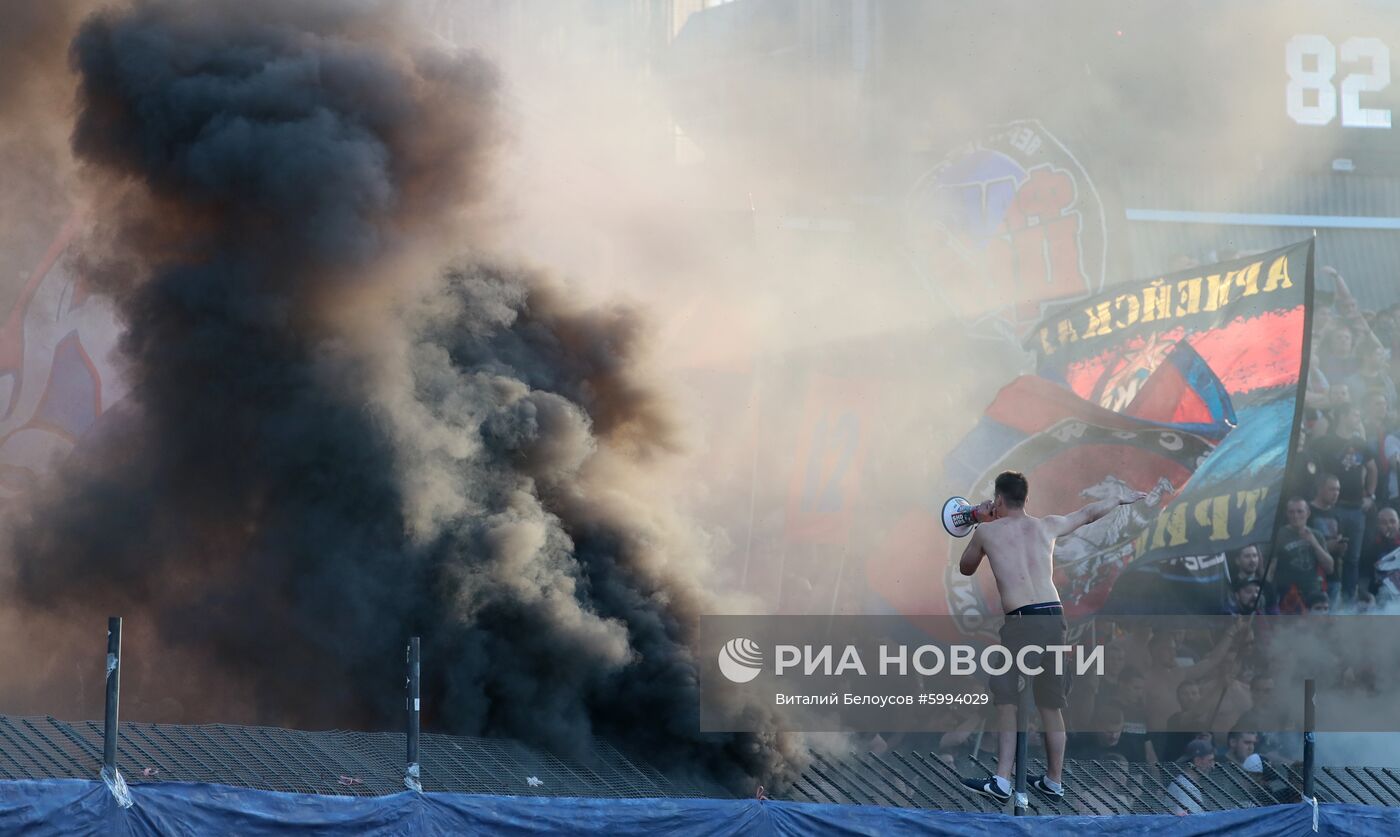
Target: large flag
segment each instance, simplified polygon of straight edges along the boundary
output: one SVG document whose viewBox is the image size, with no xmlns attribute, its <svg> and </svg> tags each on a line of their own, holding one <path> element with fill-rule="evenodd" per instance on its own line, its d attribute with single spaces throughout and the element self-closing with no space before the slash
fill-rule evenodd
<svg viewBox="0 0 1400 837">
<path fill-rule="evenodd" d="M 1142 339 L 1174 339 L 1188 344 L 1217 372 L 1237 412 L 1237 425 L 1199 466 L 1184 489 L 1170 502 L 1136 544 L 1137 560 L 1116 586 L 1106 608 L 1116 612 L 1160 612 L 1200 610 L 1208 606 L 1212 597 L 1200 590 L 1223 576 L 1223 564 L 1216 556 L 1270 539 L 1283 504 L 1281 487 L 1298 428 L 1305 378 L 1313 299 L 1313 244 L 1312 240 L 1257 256 L 1211 267 L 1208 271 L 1174 275 L 1151 287 L 1175 290 L 1174 319 L 1133 329 L 1118 339 L 1130 347 Z M 1067 351 L 1058 361 L 1043 354 L 1042 363 L 1087 387 L 1086 370 L 1096 357 L 1115 363 L 1112 353 Z M 1195 302 L 1198 287 L 1203 299 Z"/>
<path fill-rule="evenodd" d="M 1051 314 L 1027 338 L 1041 375 L 1017 378 L 997 395 L 981 422 L 947 458 L 948 484 L 967 488 L 970 498 L 990 496 L 992 479 L 1002 470 L 1023 470 L 1032 482 L 1032 508 L 1037 514 L 1064 513 L 1088 502 L 1137 490 L 1149 492 L 1148 502 L 1120 509 L 1056 545 L 1056 580 L 1071 615 L 1088 616 L 1106 607 L 1127 612 L 1200 611 L 1219 604 L 1224 552 L 1269 539 L 1279 505 L 1279 490 L 1297 422 L 1312 288 L 1311 241 L 1253 257 L 1145 281 L 1127 283 Z M 996 607 L 986 583 L 960 577 L 951 565 L 946 576 L 950 610 L 972 633 Z M 950 557 L 963 545 L 951 542 Z"/>
</svg>

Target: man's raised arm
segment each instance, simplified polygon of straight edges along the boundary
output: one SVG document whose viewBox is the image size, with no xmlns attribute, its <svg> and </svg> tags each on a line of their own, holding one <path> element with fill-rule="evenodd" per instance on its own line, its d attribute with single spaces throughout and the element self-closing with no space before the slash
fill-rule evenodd
<svg viewBox="0 0 1400 837">
<path fill-rule="evenodd" d="M 1187 667 L 1176 669 L 1180 674 L 1182 681 L 1200 679 L 1209 675 L 1225 662 L 1236 640 L 1246 629 L 1246 624 L 1242 622 L 1235 622 L 1227 630 L 1221 641 L 1217 642 L 1205 658 Z"/>
<path fill-rule="evenodd" d="M 1118 506 L 1131 504 L 1147 498 L 1147 492 L 1133 492 L 1122 499 L 1108 499 L 1089 504 L 1067 515 L 1049 515 L 1042 519 L 1054 537 L 1066 535 L 1082 526 L 1102 518 Z"/>
<path fill-rule="evenodd" d="M 985 553 L 979 531 L 974 530 L 970 539 L 959 561 L 959 571 L 966 576 L 970 576 L 975 573 Z"/>
</svg>

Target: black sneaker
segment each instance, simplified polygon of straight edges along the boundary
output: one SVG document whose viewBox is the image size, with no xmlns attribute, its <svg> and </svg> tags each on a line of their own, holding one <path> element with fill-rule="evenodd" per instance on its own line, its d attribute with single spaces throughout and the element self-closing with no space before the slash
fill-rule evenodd
<svg viewBox="0 0 1400 837">
<path fill-rule="evenodd" d="M 1034 780 L 1031 785 L 1034 789 L 1044 795 L 1053 799 L 1064 799 L 1065 796 L 1062 784 L 1059 791 L 1052 790 L 1045 782 L 1045 777 L 1041 776 Z"/>
<path fill-rule="evenodd" d="M 994 777 L 984 779 L 964 778 L 961 783 L 969 789 L 987 796 L 1003 804 L 1011 798 L 1010 793 L 1001 791 Z"/>
</svg>

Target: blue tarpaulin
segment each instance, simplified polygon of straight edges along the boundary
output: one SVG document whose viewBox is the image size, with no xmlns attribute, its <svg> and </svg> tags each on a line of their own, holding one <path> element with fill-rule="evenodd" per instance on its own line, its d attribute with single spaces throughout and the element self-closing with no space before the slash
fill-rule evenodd
<svg viewBox="0 0 1400 837">
<path fill-rule="evenodd" d="M 1400 809 L 1323 804 L 1316 811 L 1307 803 L 1209 813 L 1191 816 L 1031 817 L 1017 819 L 1001 815 L 957 813 L 918 809 L 745 800 L 675 799 L 613 799 L 404 793 L 378 797 L 347 797 L 284 793 L 193 783 L 163 783 L 131 786 L 132 807 L 122 808 L 102 782 L 79 780 L 0 781 L 0 834 L 47 835 L 415 835 L 480 834 L 737 835 L 949 835 L 1062 834 L 1095 835 L 1155 833 L 1177 835 L 1286 835 L 1386 833 L 1400 832 Z"/>
</svg>

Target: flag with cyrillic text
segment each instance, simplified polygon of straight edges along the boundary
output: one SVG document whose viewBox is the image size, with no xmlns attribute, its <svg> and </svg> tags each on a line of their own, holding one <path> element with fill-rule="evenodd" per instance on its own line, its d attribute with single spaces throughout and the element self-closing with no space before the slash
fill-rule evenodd
<svg viewBox="0 0 1400 837">
<path fill-rule="evenodd" d="M 1221 554 L 1270 539 L 1281 500 L 1279 495 L 1298 424 L 1313 288 L 1313 244 L 1311 240 L 1269 252 L 1136 283 L 1122 284 L 1094 298 L 1063 309 L 1044 320 L 1025 345 L 1037 355 L 1039 374 L 1106 408 L 1151 420 L 1195 426 L 1229 424 L 1213 449 L 1139 537 L 1130 573 L 1167 559 Z M 1134 609 L 1131 600 L 1154 594 L 1154 585 L 1137 583 L 1124 576 L 1113 604 L 1126 612 Z M 1203 388 L 1190 385 L 1191 378 L 1212 381 Z"/>
</svg>

